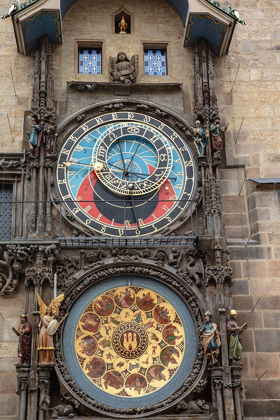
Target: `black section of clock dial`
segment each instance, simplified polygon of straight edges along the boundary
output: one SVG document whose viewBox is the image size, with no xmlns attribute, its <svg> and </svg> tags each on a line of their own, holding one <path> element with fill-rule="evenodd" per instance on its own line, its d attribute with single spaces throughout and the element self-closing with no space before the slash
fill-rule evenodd
<svg viewBox="0 0 280 420">
<path fill-rule="evenodd" d="M 124 224 L 124 220 L 129 220 L 131 225 L 132 224 L 137 222 L 135 218 L 131 199 L 134 199 L 134 204 L 136 216 L 137 219 L 145 219 L 151 215 L 155 209 L 158 203 L 158 193 L 153 192 L 145 195 L 131 197 L 127 196 L 119 196 L 108 189 L 99 181 L 97 181 L 93 196 L 94 201 L 99 211 L 109 220 L 114 220 L 114 223 Z M 101 199 L 106 201 L 100 201 Z M 123 210 L 125 205 L 125 211 Z"/>
</svg>

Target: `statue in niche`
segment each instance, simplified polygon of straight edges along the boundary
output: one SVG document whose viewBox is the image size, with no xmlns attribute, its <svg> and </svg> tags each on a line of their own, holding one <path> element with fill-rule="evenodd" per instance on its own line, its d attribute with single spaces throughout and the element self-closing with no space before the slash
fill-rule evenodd
<svg viewBox="0 0 280 420">
<path fill-rule="evenodd" d="M 230 312 L 230 319 L 227 323 L 227 332 L 229 347 L 229 358 L 230 362 L 235 361 L 240 361 L 242 356 L 242 348 L 240 335 L 245 331 L 248 327 L 247 323 L 245 323 L 240 327 L 238 327 L 238 325 L 236 321 L 238 315 L 236 310 L 232 309 Z"/>
<path fill-rule="evenodd" d="M 64 298 L 64 294 L 59 295 L 58 297 L 52 300 L 49 306 L 45 304 L 37 292 L 37 298 L 40 309 L 40 322 L 39 326 L 40 330 L 38 340 L 38 345 L 37 349 L 39 353 L 39 364 L 55 364 L 54 355 L 54 345 L 53 338 L 51 332 L 51 322 L 57 319 L 59 315 L 59 308 L 60 304 Z"/>
<path fill-rule="evenodd" d="M 220 337 L 219 337 L 221 333 L 219 332 L 215 323 L 212 323 L 212 314 L 208 311 L 207 311 L 204 318 L 204 322 L 201 326 L 199 331 L 203 333 L 203 343 L 205 356 L 212 361 L 212 365 L 217 363 L 217 358 L 219 354 L 219 348 L 221 345 Z"/>
<path fill-rule="evenodd" d="M 213 121 L 210 126 L 210 131 L 212 138 L 212 144 L 213 156 L 214 158 L 218 158 L 222 157 L 220 155 L 222 148 L 223 141 L 222 140 L 222 133 L 226 131 L 229 125 L 228 122 L 225 127 L 220 127 L 220 120 L 219 116 L 213 116 Z"/>
<path fill-rule="evenodd" d="M 39 147 L 40 142 L 38 141 L 39 135 L 40 134 L 42 129 L 39 124 L 38 116 L 34 114 L 30 117 L 28 117 L 28 119 L 30 124 L 31 132 L 25 131 L 29 138 L 29 150 L 32 158 L 33 157 L 38 157 L 38 153 Z"/>
<path fill-rule="evenodd" d="M 125 20 L 124 14 L 123 13 L 120 23 L 118 25 L 119 30 L 120 28 L 120 32 L 118 33 L 125 34 L 126 34 L 126 30 L 128 26 L 128 25 Z"/>
<path fill-rule="evenodd" d="M 19 329 L 17 329 L 13 327 L 12 330 L 19 338 L 19 346 L 18 351 L 19 361 L 18 365 L 29 365 L 30 363 L 31 353 L 31 349 L 32 329 L 30 324 L 28 321 L 28 315 L 26 314 L 21 314 L 20 317 L 20 324 L 18 328 Z"/>
<path fill-rule="evenodd" d="M 129 84 L 130 83 L 135 83 L 138 73 L 138 67 L 139 55 L 133 55 L 130 61 L 127 56 L 124 52 L 118 52 L 117 58 L 111 57 L 109 62 L 110 82 L 117 82 Z"/>
<path fill-rule="evenodd" d="M 201 286 L 201 281 L 203 280 L 204 276 L 204 269 L 203 262 L 201 258 L 199 258 L 199 253 L 197 249 L 195 247 L 191 246 L 185 251 L 186 261 L 186 274 L 187 272 L 189 278 L 193 281 L 195 281 L 196 286 L 199 287 Z"/>
<path fill-rule="evenodd" d="M 56 146 L 58 134 L 57 132 L 57 128 L 55 124 L 55 117 L 51 114 L 46 117 L 46 121 L 47 121 L 44 126 L 43 133 L 44 131 L 44 137 L 45 149 L 46 153 L 45 157 L 51 159 L 55 159 L 56 157 Z"/>
<path fill-rule="evenodd" d="M 194 136 L 194 142 L 197 152 L 198 157 L 206 157 L 206 152 L 207 138 L 205 132 L 205 131 L 201 125 L 201 123 L 198 119 L 195 123 L 195 127 L 192 127 L 192 131 Z"/>
</svg>

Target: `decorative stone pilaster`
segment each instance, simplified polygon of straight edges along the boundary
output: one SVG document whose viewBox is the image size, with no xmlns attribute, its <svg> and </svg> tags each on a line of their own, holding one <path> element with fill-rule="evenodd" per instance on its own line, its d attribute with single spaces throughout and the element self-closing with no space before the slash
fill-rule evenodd
<svg viewBox="0 0 280 420">
<path fill-rule="evenodd" d="M 18 376 L 18 388 L 17 393 L 19 396 L 19 420 L 26 420 L 28 396 L 29 379 L 30 367 L 21 365 L 16 367 L 17 372 Z"/>
<path fill-rule="evenodd" d="M 213 402 L 213 407 L 217 410 L 218 420 L 223 420 L 225 419 L 224 415 L 223 400 L 222 394 L 223 386 L 223 368 L 221 367 L 214 367 L 209 369 L 211 372 L 211 383 Z"/>
<path fill-rule="evenodd" d="M 238 420 L 242 420 L 243 416 L 242 410 L 241 397 L 242 385 L 241 376 L 243 367 L 243 363 L 234 362 L 231 366 L 232 387 L 233 389 L 234 406 L 235 410 L 235 419 Z"/>
<path fill-rule="evenodd" d="M 40 393 L 39 396 L 39 415 L 38 420 L 45 420 L 47 417 L 47 412 L 49 407 L 50 401 L 49 391 L 50 389 L 50 374 L 54 366 L 50 365 L 42 365 L 38 367 L 38 380 Z"/>
</svg>

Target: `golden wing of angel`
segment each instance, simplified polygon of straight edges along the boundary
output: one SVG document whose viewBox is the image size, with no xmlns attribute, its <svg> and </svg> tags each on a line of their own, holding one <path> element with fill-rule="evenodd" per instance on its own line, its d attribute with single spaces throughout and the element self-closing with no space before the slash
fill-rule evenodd
<svg viewBox="0 0 280 420">
<path fill-rule="evenodd" d="M 56 297 L 56 298 L 52 300 L 49 306 L 50 306 L 53 314 L 57 314 L 57 310 L 64 298 L 64 294 L 60 294 L 60 295 Z"/>
<path fill-rule="evenodd" d="M 57 310 L 57 307 L 59 307 L 64 298 L 64 294 L 61 294 L 56 298 L 52 300 L 49 306 L 50 306 L 53 314 L 56 314 Z M 41 298 L 38 292 L 37 294 L 37 298 L 40 309 L 40 317 L 42 317 L 46 312 L 47 306 Z"/>
<path fill-rule="evenodd" d="M 43 301 L 40 296 L 38 292 L 37 294 L 37 298 L 40 310 L 40 316 L 41 318 L 44 314 L 45 315 L 47 307 L 47 306 Z"/>
</svg>

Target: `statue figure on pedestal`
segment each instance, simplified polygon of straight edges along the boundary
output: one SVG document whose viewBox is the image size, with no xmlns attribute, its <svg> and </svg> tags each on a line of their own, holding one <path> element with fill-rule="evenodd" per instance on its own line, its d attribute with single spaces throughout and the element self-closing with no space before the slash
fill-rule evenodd
<svg viewBox="0 0 280 420">
<path fill-rule="evenodd" d="M 20 317 L 20 324 L 18 329 L 17 329 L 13 327 L 12 330 L 19 338 L 19 346 L 18 351 L 19 361 L 18 365 L 29 365 L 30 363 L 31 353 L 31 349 L 32 329 L 30 324 L 28 321 L 28 315 L 26 314 L 21 314 Z"/>
<path fill-rule="evenodd" d="M 46 122 L 44 126 L 44 133 L 45 153 L 46 151 L 45 157 L 51 159 L 56 159 L 56 144 L 58 135 L 57 130 L 57 128 L 55 124 L 55 117 L 52 115 L 48 115 L 46 118 Z"/>
<path fill-rule="evenodd" d="M 212 143 L 213 157 L 216 158 L 220 157 L 220 153 L 222 149 L 222 133 L 226 131 L 229 125 L 228 122 L 225 127 L 220 127 L 220 119 L 217 115 L 213 117 L 213 121 L 211 125 L 210 126 L 210 132 L 212 136 Z"/>
<path fill-rule="evenodd" d="M 24 132 L 28 135 L 29 139 L 29 148 L 32 157 L 38 157 L 38 153 L 37 149 L 38 143 L 38 138 L 39 134 L 41 131 L 42 130 L 39 124 L 38 116 L 37 115 L 33 115 L 31 118 L 30 123 L 31 130 L 30 132 L 26 131 Z"/>
<path fill-rule="evenodd" d="M 207 311 L 204 318 L 204 322 L 200 328 L 200 332 L 204 333 L 203 334 L 203 343 L 205 356 L 210 359 L 211 359 L 212 363 L 215 364 L 217 360 L 217 358 L 219 354 L 219 348 L 221 345 L 220 337 L 221 332 L 218 331 L 216 323 L 212 323 L 212 314 L 208 311 Z"/>
<path fill-rule="evenodd" d="M 138 73 L 138 63 L 139 55 L 133 55 L 130 61 L 127 56 L 125 52 L 119 52 L 117 58 L 110 57 L 109 67 L 110 77 L 110 81 L 114 82 L 127 83 L 135 83 Z"/>
<path fill-rule="evenodd" d="M 37 298 L 40 309 L 40 322 L 39 327 L 40 329 L 38 341 L 38 345 L 37 349 L 39 353 L 39 364 L 55 364 L 54 355 L 54 345 L 53 341 L 51 323 L 58 318 L 59 312 L 59 306 L 64 298 L 64 294 L 59 295 L 58 297 L 52 300 L 49 306 L 46 305 L 41 298 L 37 292 Z"/>
<path fill-rule="evenodd" d="M 198 157 L 206 157 L 206 152 L 207 138 L 204 130 L 202 126 L 201 127 L 201 123 L 198 119 L 195 123 L 195 127 L 192 127 L 192 131 L 194 136 L 194 143 L 197 151 Z"/>
<path fill-rule="evenodd" d="M 246 322 L 240 327 L 238 327 L 238 325 L 236 321 L 238 315 L 236 310 L 232 309 L 230 312 L 230 319 L 227 323 L 227 331 L 229 346 L 229 358 L 230 362 L 235 361 L 240 361 L 242 356 L 242 348 L 240 335 L 242 334 L 244 330 L 246 330 L 248 326 Z"/>
</svg>

